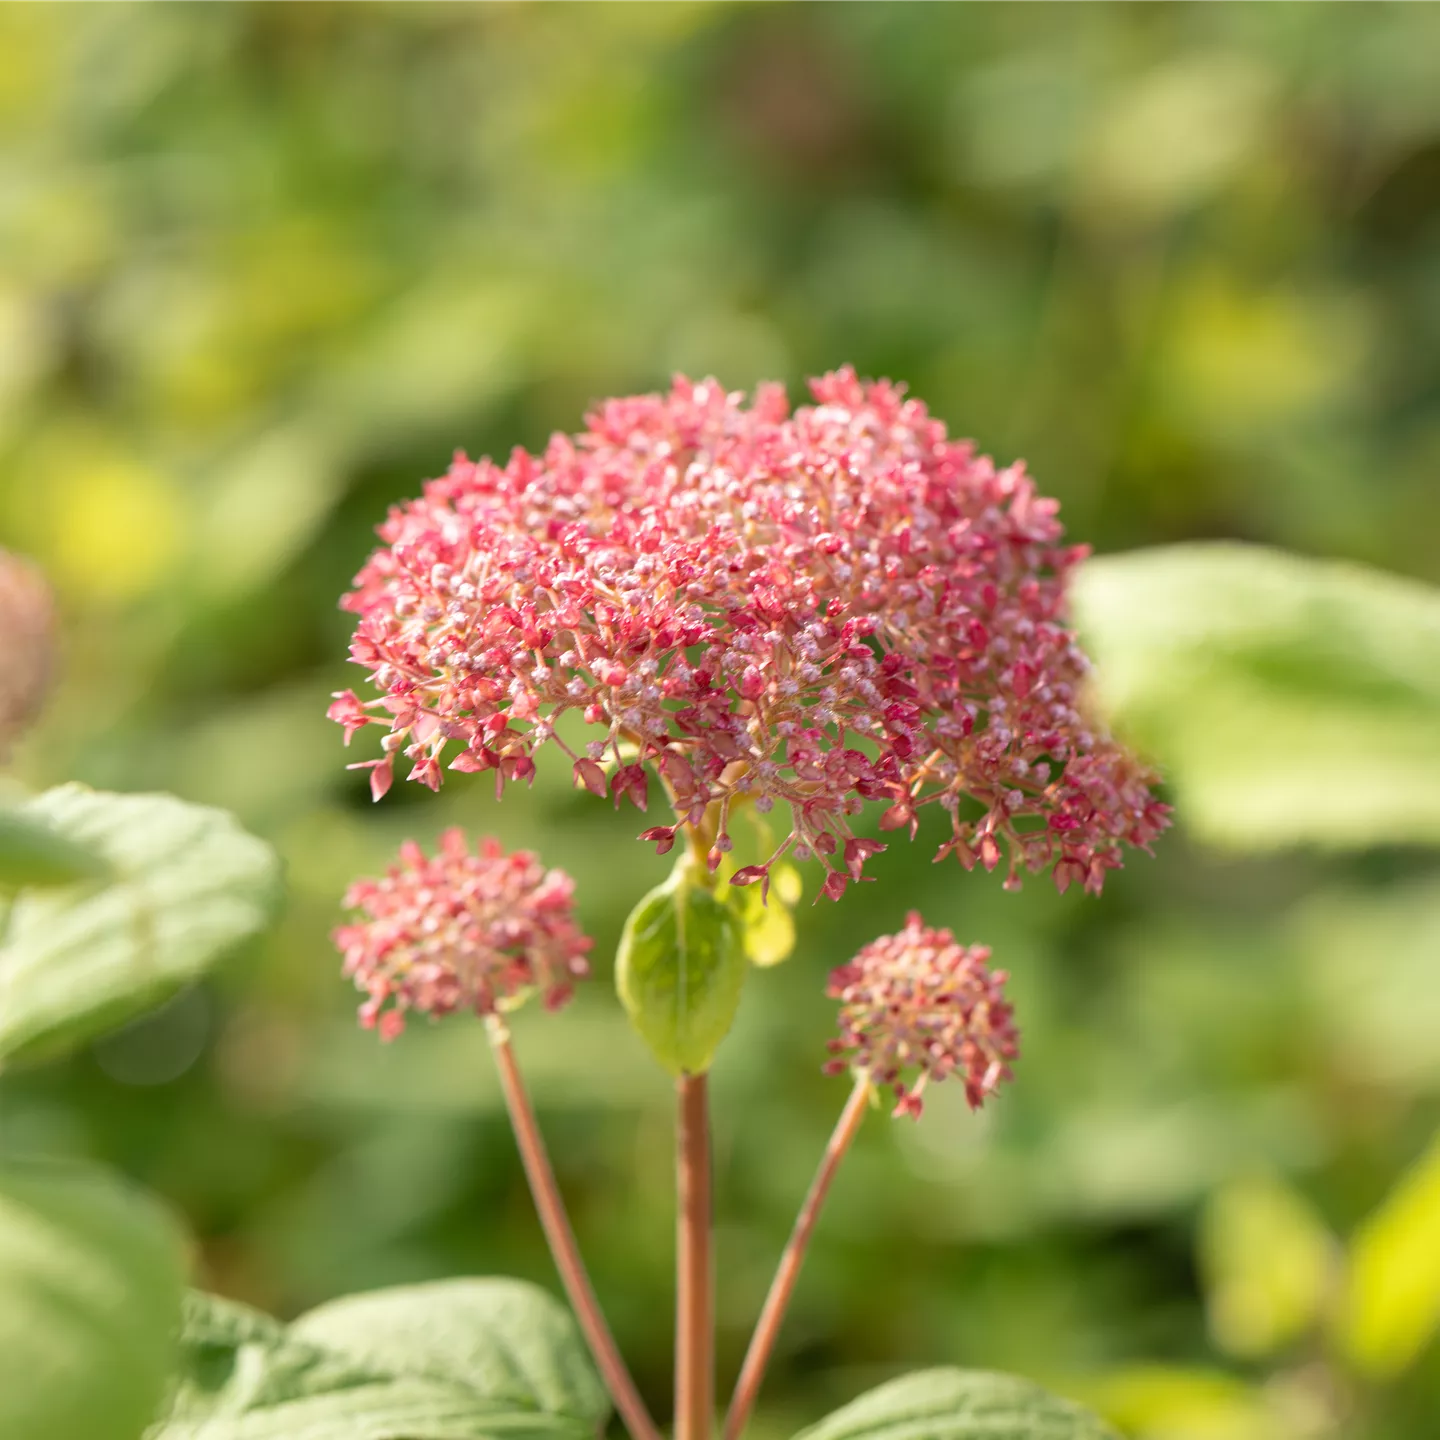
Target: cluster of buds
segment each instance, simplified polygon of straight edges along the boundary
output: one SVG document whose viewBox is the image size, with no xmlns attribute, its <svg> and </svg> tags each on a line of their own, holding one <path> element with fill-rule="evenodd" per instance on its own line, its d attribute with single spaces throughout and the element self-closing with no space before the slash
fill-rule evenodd
<svg viewBox="0 0 1440 1440">
<path fill-rule="evenodd" d="M 36 715 L 49 688 L 55 645 L 55 616 L 51 593 L 38 568 L 20 557 L 0 549 L 0 761 L 5 760 L 10 744 L 24 732 Z"/>
<path fill-rule="evenodd" d="M 915 832 L 923 806 L 936 804 L 950 819 L 941 854 L 992 870 L 1005 861 L 1007 885 L 1049 867 L 1062 890 L 1075 881 L 1096 893 L 1126 844 L 1145 847 L 1168 821 L 1149 774 L 1083 710 L 1085 660 L 1065 617 L 1065 580 L 1085 551 L 1064 545 L 1054 501 L 1040 497 L 1021 466 L 998 469 L 890 383 L 862 383 L 848 368 L 812 382 L 814 403 L 791 411 L 780 387 L 762 385 L 751 404 L 711 382 L 677 381 L 668 394 L 607 401 L 577 437 L 556 436 L 541 456 L 517 450 L 506 464 L 460 458 L 417 499 L 392 510 L 345 606 L 358 616 L 351 652 L 381 692 L 373 701 L 342 691 L 329 712 L 351 735 L 372 723 L 385 728 L 381 758 L 364 762 L 378 799 L 403 755 L 411 777 L 438 789 L 444 769 L 494 772 L 498 786 L 534 776 L 536 748 L 550 742 L 567 752 L 577 784 L 647 809 L 652 773 L 661 779 L 674 815 L 643 833 L 664 852 L 681 826 L 704 827 L 713 867 L 731 847 L 730 817 L 740 803 L 789 807 L 790 825 L 774 854 L 734 875 L 735 884 L 764 883 L 780 854 L 817 858 L 827 871 L 822 893 L 837 899 L 881 844 L 854 835 L 851 822 L 869 801 L 883 806 L 882 829 Z M 572 711 L 590 727 L 590 741 L 570 745 L 556 724 Z"/>
<path fill-rule="evenodd" d="M 344 971 L 368 997 L 359 1011 L 362 1023 L 388 1040 L 400 1033 L 411 1010 L 439 1017 L 463 1009 L 489 1016 L 538 991 L 550 1009 L 568 1000 L 575 980 L 589 973 L 585 957 L 592 943 L 576 926 L 573 914 L 573 881 L 561 870 L 544 868 L 531 852 L 506 853 L 494 839 L 485 839 L 472 855 L 462 832 L 452 828 L 444 833 L 433 859 L 408 840 L 401 848 L 399 860 L 381 879 L 356 881 L 345 896 L 345 907 L 360 911 L 362 917 L 335 930 L 334 939 L 344 958 Z"/>
<path fill-rule="evenodd" d="M 861 949 L 851 962 L 832 971 L 826 994 L 840 1001 L 839 1036 L 828 1044 L 833 1057 L 826 1067 L 828 1074 L 852 1069 L 876 1085 L 891 1089 L 898 1100 L 893 1114 L 919 1117 L 925 1085 L 955 1076 L 963 1080 L 967 1101 L 974 1110 L 1011 1074 L 1010 1065 L 1018 1056 L 1018 1037 L 1010 1004 L 1004 999 L 1005 972 L 988 968 L 989 949 L 957 944 L 950 930 L 929 928 L 914 911 L 901 932 L 876 939 Z"/>
</svg>

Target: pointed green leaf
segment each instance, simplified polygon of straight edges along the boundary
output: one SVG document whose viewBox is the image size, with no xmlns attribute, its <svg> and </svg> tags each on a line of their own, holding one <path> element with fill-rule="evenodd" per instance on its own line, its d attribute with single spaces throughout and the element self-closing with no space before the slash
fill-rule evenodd
<svg viewBox="0 0 1440 1440">
<path fill-rule="evenodd" d="M 609 1416 L 610 1404 L 568 1310 L 546 1292 L 533 1284 L 506 1278 L 463 1278 L 393 1288 L 345 1297 L 314 1309 L 291 1324 L 290 1335 L 372 1365 L 459 1383 L 487 1397 L 598 1428 Z"/>
<path fill-rule="evenodd" d="M 181 1361 L 166 1408 L 166 1423 L 158 1432 L 168 1436 L 183 1432 L 183 1426 L 270 1412 L 299 1397 L 357 1390 L 386 1384 L 352 1361 L 293 1338 L 284 1324 L 239 1302 L 193 1291 L 185 1297 L 181 1333 Z"/>
<path fill-rule="evenodd" d="M 183 1366 L 164 1419 L 148 1440 L 540 1440 L 590 1440 L 609 1417 L 609 1400 L 591 1368 L 577 1329 L 562 1305 L 537 1287 L 507 1279 L 457 1279 L 376 1291 L 330 1302 L 287 1327 L 247 1307 L 206 1295 L 190 1297 L 183 1334 Z"/>
<path fill-rule="evenodd" d="M 101 859 L 111 872 L 107 882 L 22 893 L 13 903 L 0 947 L 0 1059 L 48 1055 L 128 1020 L 192 982 L 227 951 L 268 924 L 278 898 L 278 861 L 268 845 L 243 831 L 227 813 L 159 795 L 114 795 L 70 784 L 28 800 L 20 812 Z"/>
<path fill-rule="evenodd" d="M 905 1376 L 867 1393 L 801 1433 L 797 1440 L 1119 1440 L 1115 1432 L 1094 1414 L 1019 1377 L 992 1372 L 941 1368 Z"/>
<path fill-rule="evenodd" d="M 137 1440 L 159 1403 L 174 1353 L 174 1332 L 180 1311 L 184 1268 L 183 1241 L 170 1219 L 150 1201 L 101 1172 L 83 1168 L 6 1161 L 0 1173 L 0 1436 L 39 1440 Z"/>
<path fill-rule="evenodd" d="M 617 957 L 616 980 L 618 992 L 634 1026 L 662 1064 L 673 1073 L 700 1074 L 709 1068 L 716 1049 L 734 1022 L 747 967 L 741 922 L 733 906 L 717 898 L 686 857 L 682 857 L 670 879 L 644 897 L 626 921 Z"/>
</svg>

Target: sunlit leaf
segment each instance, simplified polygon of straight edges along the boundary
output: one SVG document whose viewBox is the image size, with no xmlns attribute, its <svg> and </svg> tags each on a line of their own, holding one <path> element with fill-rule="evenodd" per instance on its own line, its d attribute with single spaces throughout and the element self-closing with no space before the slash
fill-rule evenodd
<svg viewBox="0 0 1440 1440">
<path fill-rule="evenodd" d="M 1365 311 L 1339 294 L 1300 295 L 1288 289 L 1265 289 L 1241 285 L 1224 273 L 1211 270 L 1198 273 L 1177 295 L 1164 345 L 1163 390 L 1167 409 L 1227 438 L 1275 428 L 1294 417 L 1335 403 L 1363 371 L 1368 341 Z"/>
<path fill-rule="evenodd" d="M 1382 887 L 1329 886 L 1292 911 L 1289 927 L 1318 1024 L 1328 1066 L 1341 1074 L 1403 1094 L 1440 1088 L 1440 969 L 1440 883 L 1424 879 Z"/>
<path fill-rule="evenodd" d="M 1087 1387 L 1087 1399 L 1128 1434 L 1164 1440 L 1291 1440 L 1291 1433 L 1277 1428 L 1276 1419 L 1263 1391 L 1239 1378 L 1216 1371 L 1173 1366 L 1147 1365 L 1125 1368 L 1105 1375 Z"/>
<path fill-rule="evenodd" d="M 33 798 L 20 810 L 106 863 L 112 875 L 107 882 L 22 893 L 12 906 L 0 951 L 0 1059 L 54 1053 L 118 1024 L 180 990 L 237 943 L 264 928 L 278 900 L 278 861 L 269 846 L 244 832 L 225 812 L 189 805 L 164 795 L 113 795 L 70 784 Z"/>
<path fill-rule="evenodd" d="M 1400 1373 L 1417 1357 L 1440 1325 L 1440 1141 L 1439 1137 L 1356 1233 L 1351 1247 L 1350 1266 L 1340 1324 L 1341 1341 L 1352 1362 L 1365 1374 L 1383 1378 Z"/>
<path fill-rule="evenodd" d="M 789 957 L 794 949 L 796 937 L 795 923 L 789 909 L 778 902 L 773 894 L 769 905 L 762 904 L 756 891 L 753 900 L 746 896 L 742 917 L 744 950 L 747 956 L 754 964 L 763 968 L 779 964 Z"/>
<path fill-rule="evenodd" d="M 162 579 L 173 564 L 183 542 L 185 520 L 178 491 L 172 477 L 154 470 L 123 450 L 116 438 L 66 429 L 47 458 L 47 480 L 42 490 L 53 515 L 55 543 L 49 560 L 59 588 L 90 599 L 122 600 L 146 593 Z"/>
<path fill-rule="evenodd" d="M 1218 1345 L 1231 1353 L 1246 1358 L 1267 1355 L 1300 1337 L 1319 1320 L 1328 1290 L 1336 1252 L 1327 1230 L 1301 1196 L 1275 1178 L 1238 1179 L 1221 1189 L 1208 1203 L 1201 1222 L 1199 1254 L 1211 1331 Z"/>
<path fill-rule="evenodd" d="M 740 919 L 745 953 L 754 964 L 763 968 L 781 963 L 793 953 L 796 940 L 796 929 L 792 911 L 801 894 L 801 879 L 794 865 L 782 862 L 772 867 L 768 897 L 759 883 L 730 889 L 727 897 Z"/>
<path fill-rule="evenodd" d="M 408 1374 L 444 1376 L 485 1396 L 592 1426 L 602 1425 L 610 1411 L 609 1400 L 594 1371 L 571 1315 L 556 1299 L 532 1284 L 504 1278 L 446 1280 L 344 1297 L 309 1312 L 291 1325 L 290 1335 L 376 1366 L 385 1366 Z"/>
<path fill-rule="evenodd" d="M 945 1368 L 917 1372 L 875 1389 L 802 1432 L 796 1440 L 1118 1440 L 1113 1430 L 1101 1419 L 1072 1401 L 1064 1400 L 1019 1377 L 991 1372 Z"/>
<path fill-rule="evenodd" d="M 174 1352 L 173 1334 L 180 1310 L 184 1270 L 183 1241 L 169 1218 L 147 1199 L 94 1170 L 6 1161 L 0 1172 L 0 1436 L 34 1440 L 137 1440 L 159 1401 Z"/>
<path fill-rule="evenodd" d="M 1245 850 L 1303 843 L 1339 849 L 1400 841 L 1440 842 L 1440 591 L 1355 565 L 1319 561 L 1239 544 L 1194 544 L 1152 549 L 1095 561 L 1082 569 L 1073 594 L 1076 617 L 1097 664 L 1096 687 L 1104 709 L 1160 760 L 1174 783 L 1180 817 L 1205 840 Z"/>
<path fill-rule="evenodd" d="M 1269 80 L 1262 68 L 1235 55 L 1201 53 L 1158 68 L 1131 84 L 1114 90 L 1089 139 L 1084 156 L 1083 181 L 1107 211 L 1138 220 L 1150 219 L 1193 204 L 1221 185 L 1243 163 L 1261 136 Z"/>
<path fill-rule="evenodd" d="M 559 1302 L 532 1285 L 507 1279 L 457 1279 L 371 1292 L 330 1302 L 287 1327 L 256 1311 L 216 1297 L 195 1294 L 187 1304 L 181 1372 L 162 1422 L 153 1429 L 149 1440 L 486 1440 L 490 1437 L 529 1437 L 533 1440 L 579 1440 L 594 1435 L 609 1414 L 608 1398 L 592 1370 L 574 1323 Z"/>
</svg>

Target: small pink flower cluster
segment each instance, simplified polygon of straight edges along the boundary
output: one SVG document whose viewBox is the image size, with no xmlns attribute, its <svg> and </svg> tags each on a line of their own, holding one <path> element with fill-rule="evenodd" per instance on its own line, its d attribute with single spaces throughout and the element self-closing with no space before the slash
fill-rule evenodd
<svg viewBox="0 0 1440 1440">
<path fill-rule="evenodd" d="M 338 928 L 333 937 L 344 958 L 344 971 L 369 997 L 358 1012 L 366 1028 L 378 1026 L 383 1040 L 400 1034 L 409 1010 L 439 1016 L 465 1009 L 487 1015 L 537 989 L 550 1009 L 568 1000 L 575 980 L 589 973 L 585 957 L 592 942 L 578 930 L 572 913 L 573 880 L 560 869 L 546 869 L 528 852 L 505 853 L 496 840 L 486 838 L 472 855 L 461 830 L 449 829 L 441 837 L 438 854 L 431 859 L 411 840 L 402 845 L 399 860 L 382 879 L 357 881 L 345 895 L 344 906 L 361 911 L 364 918 Z"/>
<path fill-rule="evenodd" d="M 825 865 L 824 893 L 837 898 L 881 844 L 853 835 L 851 822 L 869 800 L 884 804 L 881 828 L 915 830 L 924 804 L 948 812 L 951 832 L 938 854 L 993 870 L 1007 853 L 1008 884 L 1051 865 L 1061 890 L 1074 881 L 1097 893 L 1126 843 L 1144 847 L 1169 822 L 1147 772 L 1082 711 L 1085 660 L 1065 619 L 1065 579 L 1085 551 L 1063 545 L 1054 501 L 1040 497 L 1019 464 L 999 471 L 889 382 L 863 384 L 848 368 L 812 382 L 815 403 L 791 413 L 781 388 L 762 385 L 750 407 L 712 382 L 677 380 L 669 394 L 605 401 L 578 437 L 555 436 L 540 457 L 517 450 L 506 465 L 462 458 L 379 528 L 383 540 L 343 603 L 359 617 L 351 651 L 383 694 L 369 703 L 342 691 L 329 712 L 351 735 L 369 723 L 386 726 L 382 759 L 367 762 L 376 799 L 388 789 L 397 753 L 410 760 L 410 776 L 438 789 L 447 747 L 452 770 L 496 772 L 497 785 L 533 777 L 535 747 L 551 740 L 569 753 L 577 784 L 647 808 L 649 766 L 663 779 L 676 819 L 643 832 L 664 852 L 680 825 L 715 816 L 712 867 L 730 847 L 730 812 L 739 801 L 789 806 L 791 827 L 774 855 L 735 874 L 735 883 L 768 882 L 769 867 L 785 850 Z M 574 749 L 555 727 L 572 710 L 594 728 L 595 739 Z"/>
<path fill-rule="evenodd" d="M 1010 1064 L 1019 1054 L 1012 1009 L 1002 993 L 1007 973 L 988 969 L 989 948 L 958 946 L 950 930 L 927 928 L 918 913 L 911 911 L 903 931 L 871 941 L 847 964 L 832 971 L 826 994 L 840 1001 L 839 1036 L 828 1043 L 834 1058 L 826 1066 L 827 1073 L 840 1073 L 849 1068 L 894 1091 L 898 1101 L 893 1114 L 919 1117 L 925 1084 L 960 1074 L 970 1107 L 976 1110 L 1010 1073 Z"/>
</svg>

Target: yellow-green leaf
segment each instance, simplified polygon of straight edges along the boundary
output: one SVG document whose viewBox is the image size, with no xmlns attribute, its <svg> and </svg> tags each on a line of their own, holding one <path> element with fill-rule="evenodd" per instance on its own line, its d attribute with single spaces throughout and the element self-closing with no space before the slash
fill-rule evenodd
<svg viewBox="0 0 1440 1440">
<path fill-rule="evenodd" d="M 794 865 L 780 863 L 771 870 L 768 898 L 759 884 L 729 890 L 729 899 L 737 911 L 742 927 L 745 953 L 754 965 L 767 967 L 781 963 L 793 953 L 796 939 L 796 929 L 792 911 L 801 894 L 801 879 Z"/>
<path fill-rule="evenodd" d="M 1420 1354 L 1440 1323 L 1440 1139 L 1438 1135 L 1425 1153 L 1357 1232 L 1351 1247 L 1348 1280 L 1340 1323 L 1340 1340 L 1355 1366 L 1370 1377 L 1387 1378 L 1398 1374 Z"/>
<path fill-rule="evenodd" d="M 1284 1433 L 1277 1431 L 1275 1417 L 1263 1391 L 1238 1378 L 1219 1371 L 1176 1366 L 1138 1365 L 1111 1372 L 1086 1386 L 1085 1399 L 1126 1434 L 1162 1440 L 1266 1440 L 1288 1440 Z"/>
<path fill-rule="evenodd" d="M 1327 1296 L 1335 1253 L 1329 1232 L 1302 1196 L 1275 1178 L 1257 1177 L 1233 1181 L 1212 1197 L 1205 1210 L 1200 1227 L 1199 1260 L 1206 1287 L 1207 1315 L 1216 1345 L 1234 1355 L 1248 1358 L 1269 1355 L 1304 1334 L 1319 1318 Z"/>
</svg>

